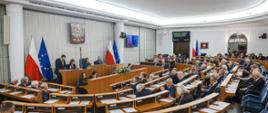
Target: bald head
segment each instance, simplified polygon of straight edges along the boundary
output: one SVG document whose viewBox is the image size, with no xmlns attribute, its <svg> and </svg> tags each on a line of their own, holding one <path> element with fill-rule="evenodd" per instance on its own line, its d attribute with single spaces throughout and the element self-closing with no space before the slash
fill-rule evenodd
<svg viewBox="0 0 268 113">
<path fill-rule="evenodd" d="M 258 68 L 254 68 L 256 69 L 253 69 L 252 74 L 252 78 L 255 80 L 259 79 L 261 77 L 260 70 Z"/>
<path fill-rule="evenodd" d="M 170 78 L 166 80 L 166 85 L 168 86 L 172 86 L 173 84 L 173 80 Z"/>
</svg>

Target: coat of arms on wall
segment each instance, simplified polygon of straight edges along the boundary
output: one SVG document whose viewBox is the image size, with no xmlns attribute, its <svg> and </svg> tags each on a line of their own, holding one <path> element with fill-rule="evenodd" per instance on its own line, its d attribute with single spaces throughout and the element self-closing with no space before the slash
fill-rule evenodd
<svg viewBox="0 0 268 113">
<path fill-rule="evenodd" d="M 85 42 L 85 26 L 84 24 L 76 23 L 71 23 L 70 26 L 71 34 L 70 38 L 70 42 L 73 44 L 80 44 Z"/>
</svg>

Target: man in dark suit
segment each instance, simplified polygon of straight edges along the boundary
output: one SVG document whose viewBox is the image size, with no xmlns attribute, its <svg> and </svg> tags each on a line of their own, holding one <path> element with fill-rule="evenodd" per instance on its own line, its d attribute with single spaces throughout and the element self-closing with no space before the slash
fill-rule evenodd
<svg viewBox="0 0 268 113">
<path fill-rule="evenodd" d="M 221 68 L 218 73 L 219 75 L 219 77 L 217 81 L 219 84 L 224 80 L 225 76 L 225 70 L 222 68 Z"/>
<path fill-rule="evenodd" d="M 173 83 L 173 80 L 170 78 L 166 80 L 166 84 L 162 87 L 161 86 L 161 90 L 168 90 L 169 92 L 169 97 L 175 98 L 176 94 L 176 88 Z"/>
<path fill-rule="evenodd" d="M 61 55 L 61 58 L 56 59 L 55 64 L 55 73 L 57 76 L 57 83 L 60 83 L 61 85 L 62 81 L 62 77 L 59 71 L 59 70 L 64 69 L 66 69 L 66 65 L 67 66 L 65 61 L 66 55 L 62 54 L 64 55 Z"/>
<path fill-rule="evenodd" d="M 100 56 L 99 55 L 96 61 L 94 61 L 95 66 L 96 65 L 99 64 L 103 64 L 103 62 Z"/>
<path fill-rule="evenodd" d="M 218 76 L 214 75 L 210 77 L 210 84 L 206 87 L 208 88 L 203 89 L 203 94 L 200 96 L 203 97 L 210 94 L 214 92 L 218 84 L 217 79 L 217 77 Z"/>
<path fill-rule="evenodd" d="M 176 75 L 177 76 L 172 76 L 173 83 L 176 84 L 184 80 L 185 78 L 185 76 L 183 72 L 182 71 L 178 71 Z"/>
<path fill-rule="evenodd" d="M 141 84 L 138 84 L 136 87 L 136 92 L 137 90 L 136 95 L 136 97 L 140 97 L 149 95 L 153 92 L 150 90 L 145 88 L 145 86 Z"/>
<path fill-rule="evenodd" d="M 258 68 L 255 68 L 252 73 L 253 82 L 252 85 L 249 86 L 247 90 L 249 91 L 249 90 L 257 92 L 260 92 L 263 87 L 265 82 L 263 78 L 261 76 L 260 72 Z"/>
</svg>

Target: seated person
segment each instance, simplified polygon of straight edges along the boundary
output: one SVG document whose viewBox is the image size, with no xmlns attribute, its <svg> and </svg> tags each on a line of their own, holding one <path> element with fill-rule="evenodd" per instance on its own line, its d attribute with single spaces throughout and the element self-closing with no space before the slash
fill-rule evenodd
<svg viewBox="0 0 268 113">
<path fill-rule="evenodd" d="M 33 80 L 31 83 L 31 88 L 38 89 L 39 89 L 39 81 Z"/>
<path fill-rule="evenodd" d="M 132 64 L 130 62 L 127 66 L 127 70 L 130 71 L 131 71 L 132 67 Z"/>
<path fill-rule="evenodd" d="M 135 94 L 136 92 L 136 88 L 137 84 L 139 84 L 141 80 L 139 77 L 134 77 L 132 80 L 131 87 L 134 91 Z"/>
<path fill-rule="evenodd" d="M 71 59 L 69 64 L 68 65 L 68 69 L 76 69 L 77 68 L 75 62 L 75 60 L 73 59 Z"/>
<path fill-rule="evenodd" d="M 221 68 L 218 73 L 218 78 L 217 81 L 219 85 L 224 79 L 225 77 L 225 70 L 222 68 Z"/>
<path fill-rule="evenodd" d="M 149 75 L 149 81 L 154 80 L 160 77 L 158 76 L 160 75 L 156 75 L 152 73 L 152 74 Z"/>
<path fill-rule="evenodd" d="M 144 85 L 139 83 L 138 85 L 137 83 L 136 89 L 137 93 L 136 91 L 136 97 L 141 97 L 149 95 L 153 92 L 152 91 L 148 89 L 146 89 Z"/>
<path fill-rule="evenodd" d="M 172 78 L 175 85 L 176 84 L 183 81 L 185 78 L 185 76 L 183 72 L 182 71 L 178 71 L 175 77 L 174 75 Z"/>
<path fill-rule="evenodd" d="M 15 107 L 13 103 L 9 102 L 2 102 L 4 103 L 0 104 L 0 113 L 14 113 L 15 111 Z"/>
<path fill-rule="evenodd" d="M 83 69 L 90 67 L 91 65 L 90 61 L 89 63 L 89 58 L 85 58 L 85 62 L 83 64 L 82 68 L 85 68 Z"/>
<path fill-rule="evenodd" d="M 141 72 L 140 76 L 139 76 L 141 80 L 140 83 L 146 83 L 148 81 L 149 77 L 147 73 L 143 72 Z"/>
<path fill-rule="evenodd" d="M 27 78 L 26 76 L 22 78 L 20 83 L 19 86 L 26 87 L 30 85 L 31 83 L 29 81 L 28 76 Z"/>
<path fill-rule="evenodd" d="M 201 96 L 202 97 L 203 97 L 210 94 L 214 92 L 218 84 L 217 81 L 217 76 L 213 75 L 215 76 L 210 76 L 210 83 L 206 88 L 202 89 L 202 93 L 203 92 Z"/>
<path fill-rule="evenodd" d="M 178 104 L 183 104 L 193 101 L 194 99 L 191 93 L 189 93 L 189 92 L 183 85 L 179 85 L 178 87 L 177 85 L 176 91 L 178 96 L 180 97 L 178 101 Z"/>
<path fill-rule="evenodd" d="M 97 72 L 94 70 L 88 78 L 88 79 L 92 79 L 97 78 Z"/>
<path fill-rule="evenodd" d="M 9 83 L 9 84 L 13 85 L 17 85 L 18 84 L 18 80 L 14 80 Z"/>
<path fill-rule="evenodd" d="M 173 82 L 174 81 L 170 78 L 166 80 L 166 84 L 160 88 L 163 92 L 163 90 L 168 90 L 169 92 L 169 97 L 175 98 L 176 94 L 176 88 L 173 83 Z"/>
<path fill-rule="evenodd" d="M 48 88 L 48 84 L 47 83 L 43 83 L 40 85 L 40 89 L 44 92 L 42 93 L 43 95 L 43 100 L 44 102 L 48 100 L 49 100 L 49 95 Z"/>
<path fill-rule="evenodd" d="M 257 68 L 253 70 L 252 75 L 253 80 L 254 80 L 252 85 L 249 87 L 248 86 L 248 90 L 250 90 L 260 92 L 262 88 L 263 87 L 265 82 L 262 76 L 261 75 L 260 70 Z"/>
<path fill-rule="evenodd" d="M 88 79 L 86 75 L 86 73 L 81 73 L 80 78 L 78 81 L 78 87 L 83 85 L 87 85 L 87 81 Z"/>
<path fill-rule="evenodd" d="M 99 64 L 103 64 L 103 61 L 102 61 L 100 56 L 99 55 L 96 61 L 94 61 L 95 66 L 96 65 Z"/>
</svg>

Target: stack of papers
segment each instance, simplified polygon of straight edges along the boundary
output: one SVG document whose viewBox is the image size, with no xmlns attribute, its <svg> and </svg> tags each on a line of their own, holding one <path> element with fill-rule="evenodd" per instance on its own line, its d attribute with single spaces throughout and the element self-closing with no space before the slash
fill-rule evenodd
<svg viewBox="0 0 268 113">
<path fill-rule="evenodd" d="M 62 94 L 68 94 L 72 92 L 68 90 L 64 90 L 59 92 Z"/>
<path fill-rule="evenodd" d="M 89 104 L 90 101 L 81 101 L 80 104 L 85 105 Z"/>
<path fill-rule="evenodd" d="M 131 107 L 127 108 L 123 108 L 124 111 L 128 113 L 135 112 L 136 112 L 138 111 L 134 108 Z"/>
<path fill-rule="evenodd" d="M 120 109 L 116 109 L 114 110 L 110 110 L 109 109 L 110 113 L 125 113 Z"/>
<path fill-rule="evenodd" d="M 136 95 L 132 94 L 128 95 L 127 96 L 127 97 L 132 98 L 136 98 Z"/>
<path fill-rule="evenodd" d="M 161 102 L 165 102 L 170 103 L 174 100 L 172 99 L 166 98 L 162 98 L 158 100 Z"/>
<path fill-rule="evenodd" d="M 80 103 L 80 101 L 72 101 L 68 104 L 71 104 L 74 105 L 72 104 L 76 105 Z"/>
<path fill-rule="evenodd" d="M 26 98 L 29 99 L 34 97 L 36 96 L 32 94 L 28 94 L 28 95 L 21 96 L 22 98 Z"/>
<path fill-rule="evenodd" d="M 103 100 L 99 100 L 103 103 L 110 103 L 118 101 L 115 99 L 101 99 Z"/>
<path fill-rule="evenodd" d="M 56 92 L 60 90 L 61 89 L 53 88 L 48 88 L 48 91 L 52 92 Z"/>
<path fill-rule="evenodd" d="M 208 113 L 218 113 L 218 111 L 208 108 L 204 108 L 200 110 L 198 111 L 200 111 Z"/>
<path fill-rule="evenodd" d="M 16 92 L 12 92 L 8 94 L 14 95 L 23 93 L 21 92 L 23 91 L 20 91 Z"/>
<path fill-rule="evenodd" d="M 224 109 L 230 105 L 230 103 L 223 102 L 217 101 L 212 104 L 208 106 L 210 107 L 209 108 L 215 109 L 220 111 Z"/>
<path fill-rule="evenodd" d="M 44 103 L 48 104 L 52 104 L 60 100 L 58 99 L 51 99 L 45 102 Z"/>
<path fill-rule="evenodd" d="M 128 100 L 130 98 L 124 97 L 119 97 L 120 100 Z"/>
</svg>

